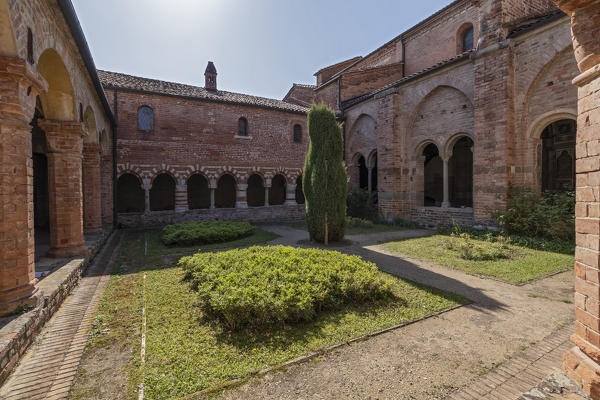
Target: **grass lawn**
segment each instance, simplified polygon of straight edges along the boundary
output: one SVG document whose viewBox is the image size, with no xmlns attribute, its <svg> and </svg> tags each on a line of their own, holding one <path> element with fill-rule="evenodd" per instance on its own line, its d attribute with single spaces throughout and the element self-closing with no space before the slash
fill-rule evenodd
<svg viewBox="0 0 600 400">
<path fill-rule="evenodd" d="M 221 325 L 205 321 L 197 304 L 197 293 L 192 290 L 187 282 L 182 282 L 183 271 L 173 265 L 161 265 L 162 251 L 149 238 L 148 255 L 144 256 L 145 232 L 126 232 L 118 263 L 129 268 L 135 265 L 136 271 L 130 274 L 115 275 L 111 281 L 100 306 L 94 332 L 86 357 L 104 357 L 102 347 L 109 345 L 118 350 L 128 349 L 131 353 L 127 363 L 122 369 L 127 375 L 128 395 L 133 395 L 136 387 L 143 379 L 146 398 L 159 399 L 178 398 L 204 390 L 216 388 L 233 379 L 248 379 L 253 372 L 281 364 L 289 360 L 355 337 L 419 318 L 465 302 L 460 296 L 395 278 L 393 287 L 398 299 L 386 304 L 373 304 L 353 306 L 322 314 L 313 322 L 289 326 L 282 326 L 264 331 L 245 330 L 237 332 L 225 331 Z M 146 363 L 142 369 L 139 364 L 140 314 L 142 299 L 142 287 L 144 287 L 147 314 Z M 96 372 L 90 373 L 88 386 L 111 384 Z M 85 372 L 78 374 L 78 380 L 86 379 Z"/>
<path fill-rule="evenodd" d="M 511 253 L 510 258 L 485 261 L 466 260 L 460 257 L 457 251 L 447 249 L 444 243 L 445 240 L 458 241 L 462 239 L 441 235 L 434 235 L 434 236 L 409 239 L 391 242 L 384 245 L 384 249 L 391 252 L 423 260 L 430 261 L 452 268 L 461 270 L 473 275 L 486 276 L 500 279 L 515 284 L 519 284 L 557 272 L 573 269 L 574 256 L 546 251 L 535 250 L 513 245 L 508 246 Z M 487 245 L 485 241 L 473 239 L 478 244 Z"/>
<path fill-rule="evenodd" d="M 356 227 L 348 226 L 346 229 L 346 235 L 354 235 L 376 233 L 381 232 L 385 232 L 402 231 L 408 228 L 390 224 L 374 224 L 369 227 Z M 287 224 L 293 228 L 303 230 L 307 230 L 307 226 L 305 221 L 301 221 Z"/>
</svg>

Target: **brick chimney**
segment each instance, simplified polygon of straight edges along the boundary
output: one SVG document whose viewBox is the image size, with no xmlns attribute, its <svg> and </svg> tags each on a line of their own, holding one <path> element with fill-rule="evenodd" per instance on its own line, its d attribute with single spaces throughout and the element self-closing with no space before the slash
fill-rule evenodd
<svg viewBox="0 0 600 400">
<path fill-rule="evenodd" d="M 205 71 L 205 89 L 213 91 L 217 91 L 217 72 L 213 62 L 209 61 Z"/>
</svg>

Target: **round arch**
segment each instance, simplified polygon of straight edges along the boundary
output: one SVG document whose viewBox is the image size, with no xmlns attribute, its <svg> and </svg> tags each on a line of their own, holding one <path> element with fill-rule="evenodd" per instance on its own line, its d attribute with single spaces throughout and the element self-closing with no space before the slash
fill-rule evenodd
<svg viewBox="0 0 600 400">
<path fill-rule="evenodd" d="M 117 184 L 117 211 L 120 213 L 144 212 L 145 206 L 145 194 L 142 185 L 142 181 L 136 173 L 132 172 L 124 172 L 118 177 Z"/>
<path fill-rule="evenodd" d="M 186 179 L 187 185 L 188 207 L 190 210 L 197 209 L 203 209 L 210 208 L 211 203 L 209 181 L 207 177 L 200 172 L 194 172 Z"/>
<path fill-rule="evenodd" d="M 457 142 L 463 138 L 468 138 L 474 143 L 473 137 L 469 133 L 460 132 L 462 133 L 457 133 L 451 136 L 446 142 L 445 146 L 443 148 L 443 152 L 439 155 L 443 158 L 448 159 L 453 156 L 453 149 Z"/>
<path fill-rule="evenodd" d="M 254 172 L 248 177 L 247 183 L 247 202 L 249 207 L 258 207 L 265 206 L 265 194 L 264 177 L 260 173 Z"/>
<path fill-rule="evenodd" d="M 95 114 L 91 106 L 88 105 L 85 110 L 84 115 L 84 123 L 87 131 L 87 135 L 84 140 L 87 143 L 99 143 L 99 139 L 96 132 L 96 121 Z"/>
<path fill-rule="evenodd" d="M 269 205 L 281 205 L 285 203 L 286 197 L 286 188 L 287 182 L 286 178 L 283 174 L 279 173 L 272 178 L 271 183 L 271 187 L 269 191 Z"/>
<path fill-rule="evenodd" d="M 176 180 L 168 171 L 164 171 L 154 176 L 150 190 L 149 196 L 150 198 L 150 211 L 158 211 L 175 210 L 175 198 Z"/>
<path fill-rule="evenodd" d="M 570 109 L 559 109 L 557 110 L 551 111 L 541 115 L 533 121 L 528 129 L 528 137 L 536 139 L 540 139 L 543 132 L 547 126 L 555 122 L 562 120 L 568 119 L 572 120 L 577 121 L 577 111 Z"/>
<path fill-rule="evenodd" d="M 76 111 L 74 91 L 70 75 L 60 55 L 52 48 L 47 48 L 40 56 L 37 64 L 37 68 L 40 73 L 48 83 L 48 91 L 39 95 L 42 103 L 46 118 L 51 119 L 70 121 L 76 120 Z"/>
</svg>

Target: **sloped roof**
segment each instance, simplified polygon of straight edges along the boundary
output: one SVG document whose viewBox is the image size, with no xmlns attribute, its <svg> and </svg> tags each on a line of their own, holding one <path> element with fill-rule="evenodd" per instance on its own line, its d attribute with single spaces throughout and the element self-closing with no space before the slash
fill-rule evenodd
<svg viewBox="0 0 600 400">
<path fill-rule="evenodd" d="M 195 86 L 140 77 L 120 73 L 98 70 L 98 75 L 103 86 L 107 89 L 116 89 L 140 92 L 207 101 L 258 107 L 301 114 L 307 114 L 308 108 L 295 104 L 285 102 L 280 100 L 218 90 L 216 91 L 209 91 L 202 87 Z"/>
</svg>

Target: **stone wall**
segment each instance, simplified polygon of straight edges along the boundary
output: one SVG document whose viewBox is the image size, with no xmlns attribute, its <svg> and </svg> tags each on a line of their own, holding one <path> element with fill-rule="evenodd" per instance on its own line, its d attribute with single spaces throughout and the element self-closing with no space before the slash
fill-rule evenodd
<svg viewBox="0 0 600 400">
<path fill-rule="evenodd" d="M 463 226 L 471 226 L 476 225 L 473 216 L 473 210 L 471 209 L 431 207 L 416 207 L 411 210 L 410 219 L 426 227 L 433 228 L 440 226 L 452 226 L 456 225 Z"/>
<path fill-rule="evenodd" d="M 305 207 L 302 203 L 301 205 L 289 205 L 243 208 L 245 209 L 205 209 L 191 210 L 184 212 L 169 211 L 145 213 L 123 213 L 119 214 L 119 223 L 121 227 L 129 228 L 138 227 L 151 227 L 162 226 L 175 223 L 199 220 L 229 220 L 255 222 L 271 222 L 276 223 L 290 221 L 296 221 L 304 219 L 305 215 Z"/>
</svg>

